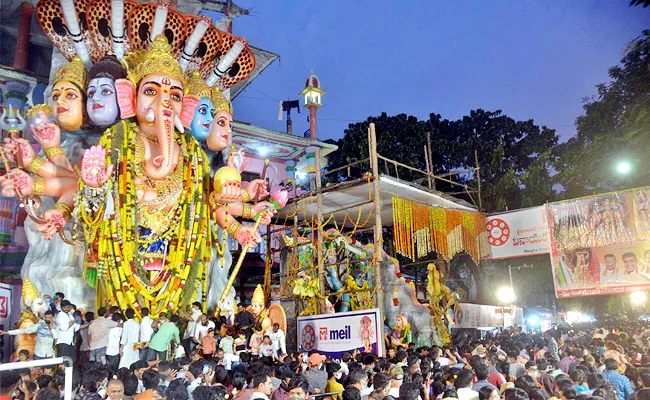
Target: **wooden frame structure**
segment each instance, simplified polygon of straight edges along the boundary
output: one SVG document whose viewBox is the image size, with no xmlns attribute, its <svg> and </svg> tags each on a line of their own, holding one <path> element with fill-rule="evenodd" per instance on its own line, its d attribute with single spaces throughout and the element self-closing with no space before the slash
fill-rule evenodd
<svg viewBox="0 0 650 400">
<path fill-rule="evenodd" d="M 427 202 L 426 196 L 436 199 L 437 203 L 431 206 L 475 211 L 482 206 L 480 182 L 480 169 L 478 164 L 472 168 L 436 175 L 431 172 L 431 143 L 429 133 L 424 151 L 427 171 L 423 171 L 378 154 L 376 133 L 374 123 L 370 123 L 368 131 L 368 157 L 341 167 L 322 173 L 320 150 L 316 149 L 316 170 L 310 180 L 310 190 L 298 196 L 294 186 L 293 198 L 285 209 L 283 226 L 278 229 L 267 228 L 266 237 L 267 249 L 266 266 L 264 283 L 266 288 L 270 288 L 272 283 L 271 268 L 273 261 L 272 255 L 282 249 L 272 249 L 271 236 L 291 229 L 293 238 L 299 237 L 299 230 L 304 227 L 312 227 L 312 240 L 306 243 L 299 242 L 286 245 L 285 247 L 296 247 L 315 244 L 319 285 L 318 313 L 325 313 L 327 308 L 325 299 L 330 295 L 341 293 L 327 291 L 324 241 L 324 227 L 334 218 L 335 213 L 343 213 L 364 208 L 374 213 L 374 222 L 371 227 L 359 229 L 354 228 L 350 235 L 366 234 L 372 231 L 375 269 L 375 288 L 359 289 L 354 292 L 375 292 L 375 299 L 383 320 L 384 288 L 382 282 L 381 269 L 383 253 L 383 238 L 382 199 L 382 195 L 391 188 L 402 188 L 408 192 L 407 197 L 419 196 L 418 201 Z M 327 214 L 331 215 L 327 221 L 324 217 L 324 197 L 356 190 L 363 186 L 368 186 L 368 198 L 351 195 L 335 207 L 329 207 Z M 435 190 L 436 182 L 444 182 L 461 189 L 451 194 L 466 194 L 474 203 L 473 207 L 460 200 Z M 474 172 L 478 182 L 477 188 L 452 180 L 453 176 Z M 323 178 L 341 171 L 346 171 L 349 180 L 323 186 Z M 400 167 L 424 176 L 414 182 L 404 182 L 399 179 Z M 357 178 L 351 177 L 351 168 L 368 163 L 370 171 Z M 280 278 L 281 284 L 295 278 L 282 273 L 275 275 Z M 297 210 L 302 207 L 312 207 L 301 220 Z M 298 265 L 298 251 L 292 251 L 291 265 Z M 393 165 L 397 181 L 389 175 L 389 165 Z M 384 174 L 380 175 L 379 168 L 380 159 L 384 164 Z M 351 264 L 351 259 L 336 264 Z M 311 214 L 312 224 L 308 223 L 308 214 Z M 426 186 L 420 186 L 419 182 L 425 182 Z M 353 262 L 366 261 L 370 260 L 353 260 Z M 472 194 L 478 195 L 475 200 Z"/>
</svg>

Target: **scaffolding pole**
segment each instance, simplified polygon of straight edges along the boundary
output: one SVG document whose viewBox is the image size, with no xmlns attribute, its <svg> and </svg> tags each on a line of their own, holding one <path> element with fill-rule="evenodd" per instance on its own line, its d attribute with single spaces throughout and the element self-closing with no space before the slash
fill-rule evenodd
<svg viewBox="0 0 650 400">
<path fill-rule="evenodd" d="M 376 302 L 379 313 L 379 323 L 383 326 L 383 318 L 384 297 L 381 270 L 383 258 L 383 242 L 382 229 L 381 210 L 382 206 L 380 189 L 378 160 L 377 153 L 377 144 L 375 127 L 375 123 L 370 123 L 369 130 L 369 149 L 373 178 L 373 182 L 375 206 L 374 249 L 375 260 Z M 385 354 L 385 344 L 382 339 L 378 345 L 381 346 L 381 354 Z"/>
<path fill-rule="evenodd" d="M 317 253 L 318 267 L 319 287 L 320 297 L 319 299 L 320 313 L 323 314 L 327 312 L 326 297 L 326 285 L 324 258 L 324 241 L 323 226 L 322 197 L 321 184 L 322 186 L 321 177 L 320 150 L 318 147 L 315 152 L 316 174 L 316 186 L 315 188 L 317 193 L 316 197 L 317 203 Z"/>
</svg>

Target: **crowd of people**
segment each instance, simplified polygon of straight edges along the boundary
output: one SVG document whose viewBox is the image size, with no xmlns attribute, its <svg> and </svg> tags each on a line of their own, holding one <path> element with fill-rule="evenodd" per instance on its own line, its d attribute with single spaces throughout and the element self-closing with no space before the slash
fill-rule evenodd
<svg viewBox="0 0 650 400">
<path fill-rule="evenodd" d="M 99 309 L 96 318 L 90 313 L 80 316 L 73 311 L 74 307 L 64 300 L 39 323 L 52 330 L 57 353 L 77 357 L 73 386 L 76 400 L 304 400 L 308 398 L 327 400 L 431 400 L 438 399 L 483 400 L 543 400 L 650 400 L 650 350 L 647 346 L 647 332 L 635 329 L 623 332 L 613 329 L 591 329 L 573 330 L 569 327 L 557 327 L 542 334 L 525 333 L 521 328 L 507 330 L 480 340 L 458 334 L 453 345 L 416 348 L 413 343 L 396 346 L 388 344 L 385 358 L 359 351 L 343 353 L 341 359 L 331 359 L 316 352 L 287 354 L 284 334 L 277 326 L 271 327 L 256 350 L 250 346 L 255 322 L 242 306 L 235 322 L 214 320 L 203 314 L 195 303 L 189 311 L 151 321 L 144 309 L 141 323 L 133 320 L 133 310 Z M 4 372 L 0 377 L 0 399 L 39 400 L 58 400 L 63 396 L 64 378 L 61 368 L 50 367 Z M 51 356 L 38 343 L 34 358 Z M 80 346 L 75 340 L 88 343 Z"/>
</svg>

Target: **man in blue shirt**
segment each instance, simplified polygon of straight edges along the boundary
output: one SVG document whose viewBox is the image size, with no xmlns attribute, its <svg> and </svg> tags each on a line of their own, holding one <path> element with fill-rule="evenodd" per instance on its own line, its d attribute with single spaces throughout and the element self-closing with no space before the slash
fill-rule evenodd
<svg viewBox="0 0 650 400">
<path fill-rule="evenodd" d="M 605 364 L 606 370 L 603 375 L 606 380 L 616 389 L 619 399 L 620 400 L 627 400 L 630 395 L 634 393 L 633 389 L 628 378 L 622 375 L 617 372 L 618 364 L 616 360 L 612 358 L 605 359 Z"/>
</svg>

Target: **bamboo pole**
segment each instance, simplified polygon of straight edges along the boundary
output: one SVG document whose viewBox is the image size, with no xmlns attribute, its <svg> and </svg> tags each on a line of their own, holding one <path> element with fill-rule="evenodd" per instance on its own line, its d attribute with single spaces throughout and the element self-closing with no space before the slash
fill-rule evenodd
<svg viewBox="0 0 650 400">
<path fill-rule="evenodd" d="M 395 165 L 396 170 L 398 166 L 427 175 L 431 175 L 432 178 L 447 182 L 454 185 L 460 186 L 464 188 L 469 187 L 466 185 L 460 184 L 447 179 L 442 178 L 429 173 L 399 162 L 394 160 L 392 160 L 380 155 L 377 155 L 377 158 L 391 163 Z"/>
<path fill-rule="evenodd" d="M 324 264 L 324 246 L 323 221 L 322 204 L 323 202 L 321 188 L 321 175 L 320 150 L 318 147 L 315 152 L 316 164 L 316 189 L 317 193 L 316 197 L 317 205 L 317 224 L 318 228 L 317 237 L 317 251 L 318 271 L 320 296 L 319 300 L 320 310 L 321 313 L 326 313 L 327 308 L 325 299 L 326 293 L 325 265 Z"/>
<path fill-rule="evenodd" d="M 371 123 L 369 127 L 370 144 L 369 149 L 373 177 L 373 181 L 375 205 L 375 218 L 374 241 L 375 268 L 376 292 L 376 305 L 379 310 L 380 326 L 383 326 L 384 291 L 382 282 L 381 269 L 383 258 L 383 243 L 382 230 L 381 209 L 382 205 L 379 178 L 379 172 L 376 135 L 375 128 L 375 124 Z M 378 345 L 381 350 L 381 355 L 385 355 L 385 344 L 382 339 Z"/>
<path fill-rule="evenodd" d="M 433 165 L 432 152 L 431 141 L 430 132 L 427 132 L 427 151 L 429 163 L 430 167 L 428 172 L 434 177 L 430 179 L 432 180 L 432 184 L 431 188 L 434 190 L 436 189 L 435 174 L 434 176 Z"/>
<path fill-rule="evenodd" d="M 424 150 L 425 162 L 426 169 L 428 173 L 426 179 L 427 177 L 428 185 L 429 189 L 432 189 L 432 180 L 430 175 L 428 174 L 431 174 L 430 165 L 427 149 L 427 148 L 428 147 L 424 146 Z"/>
<path fill-rule="evenodd" d="M 478 154 L 476 149 L 475 152 L 476 169 L 477 177 L 477 185 L 478 193 L 479 211 L 482 211 L 482 206 L 481 187 L 480 166 L 479 167 Z"/>
</svg>

